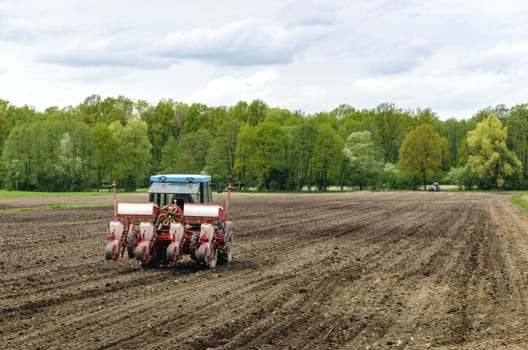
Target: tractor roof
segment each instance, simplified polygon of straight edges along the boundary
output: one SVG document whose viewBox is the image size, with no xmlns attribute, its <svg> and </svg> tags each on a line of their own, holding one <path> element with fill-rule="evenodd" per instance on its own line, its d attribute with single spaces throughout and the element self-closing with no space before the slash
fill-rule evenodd
<svg viewBox="0 0 528 350">
<path fill-rule="evenodd" d="M 182 174 L 166 174 L 164 175 L 154 175 L 150 177 L 150 181 L 153 182 L 177 183 L 192 183 L 211 182 L 211 175 L 204 175 Z"/>
</svg>

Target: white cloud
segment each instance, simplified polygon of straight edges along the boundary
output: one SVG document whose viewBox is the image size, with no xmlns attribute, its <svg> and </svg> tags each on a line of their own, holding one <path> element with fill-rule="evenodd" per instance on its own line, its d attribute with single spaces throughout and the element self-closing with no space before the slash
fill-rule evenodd
<svg viewBox="0 0 528 350">
<path fill-rule="evenodd" d="M 161 43 L 159 48 L 154 49 L 154 54 L 181 59 L 196 59 L 219 64 L 242 66 L 254 65 L 287 64 L 292 62 L 297 54 L 323 35 L 322 29 L 302 30 L 298 28 L 286 28 L 272 21 L 248 19 L 228 23 L 220 27 L 198 27 L 190 30 L 170 33 Z"/>
<path fill-rule="evenodd" d="M 268 85 L 275 80 L 279 79 L 279 74 L 277 70 L 272 68 L 268 68 L 264 70 L 259 71 L 245 78 L 237 78 L 230 76 L 226 76 L 209 81 L 206 86 L 192 94 L 189 98 L 190 101 L 204 101 L 209 103 L 222 104 L 233 104 L 241 100 L 250 101 L 254 99 L 264 99 L 270 96 L 271 92 Z"/>
<path fill-rule="evenodd" d="M 504 75 L 489 73 L 479 74 L 426 75 L 417 74 L 383 77 L 368 77 L 355 80 L 350 88 L 351 93 L 358 100 L 374 105 L 380 102 L 380 96 L 386 97 L 386 101 L 398 101 L 399 107 L 409 109 L 430 107 L 444 118 L 452 117 L 463 118 L 468 118 L 479 109 L 502 103 L 510 104 L 522 101 L 523 95 L 517 91 L 509 97 L 507 93 L 512 91 L 512 82 Z"/>
<path fill-rule="evenodd" d="M 528 41 L 521 42 L 508 43 L 502 42 L 481 52 L 474 52 L 463 60 L 461 65 L 463 69 L 468 69 L 474 71 L 488 72 L 505 73 L 514 73 L 519 70 L 524 70 L 528 65 Z"/>
<path fill-rule="evenodd" d="M 303 99 L 320 98 L 325 96 L 329 93 L 326 89 L 316 86 L 303 86 L 297 89 L 299 93 L 301 98 Z"/>
</svg>

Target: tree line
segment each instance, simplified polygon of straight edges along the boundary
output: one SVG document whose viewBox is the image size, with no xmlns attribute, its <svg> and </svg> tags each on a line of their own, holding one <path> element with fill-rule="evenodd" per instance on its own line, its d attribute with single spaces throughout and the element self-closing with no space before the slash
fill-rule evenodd
<svg viewBox="0 0 528 350">
<path fill-rule="evenodd" d="M 148 185 L 149 175 L 160 173 L 209 173 L 220 188 L 231 180 L 247 188 L 271 191 L 326 190 L 330 187 L 368 189 L 419 189 L 433 181 L 455 184 L 467 188 L 482 188 L 528 189 L 528 105 L 487 107 L 467 120 L 450 119 L 442 120 L 430 109 L 404 110 L 391 103 L 383 103 L 374 108 L 358 110 L 348 105 L 342 105 L 331 111 L 311 114 L 268 106 L 264 101 L 240 102 L 233 106 L 208 106 L 197 102 L 191 105 L 167 99 L 154 103 L 133 100 L 123 96 L 103 98 L 93 94 L 76 106 L 50 107 L 42 112 L 28 106 L 15 106 L 4 100 L 0 100 L 0 146 L 2 153 L 0 169 L 0 185 L 9 190 L 54 191 L 80 191 L 91 190 L 115 180 L 122 189 L 131 190 Z"/>
</svg>

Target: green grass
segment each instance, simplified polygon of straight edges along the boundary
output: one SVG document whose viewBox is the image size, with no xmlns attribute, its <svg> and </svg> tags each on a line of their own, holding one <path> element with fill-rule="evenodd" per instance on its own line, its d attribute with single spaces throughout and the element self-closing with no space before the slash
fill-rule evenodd
<svg viewBox="0 0 528 350">
<path fill-rule="evenodd" d="M 107 196 L 113 193 L 105 190 L 100 192 L 43 192 L 21 191 L 14 191 L 0 190 L 0 199 L 23 198 L 30 198 L 53 197 L 80 197 L 103 196 Z"/>
<path fill-rule="evenodd" d="M 528 213 L 528 201 L 523 198 L 523 197 L 528 195 L 527 193 L 520 193 L 522 194 L 517 194 L 510 197 L 510 200 L 520 212 L 524 213 Z"/>
<path fill-rule="evenodd" d="M 7 213 L 31 211 L 39 210 L 60 209 L 73 209 L 78 208 L 95 207 L 106 206 L 110 206 L 113 204 L 110 202 L 100 202 L 98 203 L 74 204 L 63 204 L 65 205 L 60 204 L 48 205 L 33 207 L 28 207 L 12 208 L 0 210 L 0 212 L 5 212 Z"/>
</svg>

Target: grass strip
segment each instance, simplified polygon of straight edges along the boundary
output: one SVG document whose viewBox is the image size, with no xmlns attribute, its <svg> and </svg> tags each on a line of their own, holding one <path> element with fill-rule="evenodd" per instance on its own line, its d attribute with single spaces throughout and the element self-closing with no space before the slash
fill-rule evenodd
<svg viewBox="0 0 528 350">
<path fill-rule="evenodd" d="M 112 192 L 50 192 L 42 192 L 20 191 L 12 191 L 0 190 L 0 198 L 4 199 L 19 198 L 31 198 L 54 197 L 82 197 L 105 196 L 112 195 Z"/>
<path fill-rule="evenodd" d="M 522 194 L 517 194 L 510 197 L 510 200 L 520 212 L 524 213 L 528 213 L 528 202 L 524 197 L 528 194 L 524 193 L 520 193 Z"/>
<path fill-rule="evenodd" d="M 9 191 L 0 189 L 0 199 L 25 198 L 57 197 L 89 197 L 104 196 L 108 196 L 113 194 L 113 192 L 106 189 L 102 190 L 99 192 L 44 192 L 22 191 Z M 139 190 L 135 192 L 128 192 L 118 191 L 118 195 L 121 194 L 129 194 L 145 192 L 147 190 L 141 191 Z"/>
<path fill-rule="evenodd" d="M 111 202 L 101 202 L 97 203 L 73 204 L 58 204 L 48 205 L 33 207 L 23 207 L 3 209 L 0 212 L 11 213 L 16 212 L 20 212 L 40 210 L 61 209 L 74 209 L 79 208 L 96 207 L 107 206 L 111 206 L 114 204 Z"/>
</svg>

